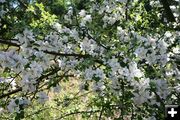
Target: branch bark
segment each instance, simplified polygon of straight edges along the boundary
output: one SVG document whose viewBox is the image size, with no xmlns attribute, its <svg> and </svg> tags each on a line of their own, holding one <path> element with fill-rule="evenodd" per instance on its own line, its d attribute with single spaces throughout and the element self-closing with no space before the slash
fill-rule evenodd
<svg viewBox="0 0 180 120">
<path fill-rule="evenodd" d="M 64 57 L 72 56 L 82 58 L 86 58 L 91 56 L 87 54 L 84 55 L 82 54 L 78 54 L 72 53 L 73 54 L 59 53 L 51 51 L 44 50 L 43 52 L 49 54 L 59 56 L 66 56 Z M 12 40 L 5 40 L 0 38 L 0 44 L 4 44 L 16 47 L 20 47 L 21 45 L 17 43 L 12 42 Z"/>
<path fill-rule="evenodd" d="M 92 58 L 92 56 L 88 54 L 84 54 L 83 56 L 83 54 L 69 53 L 59 53 L 52 51 L 43 50 L 43 52 L 51 55 L 60 56 L 68 57 L 73 56 L 71 57 L 85 58 Z M 12 46 L 18 47 L 22 46 L 21 45 L 17 43 L 12 42 L 12 40 L 16 41 L 15 40 L 17 39 L 7 40 L 5 40 L 0 38 L 0 45 L 1 43 L 4 44 Z M 94 61 L 100 64 L 103 64 L 103 61 L 99 59 L 94 58 Z"/>
<path fill-rule="evenodd" d="M 18 88 L 5 94 L 0 95 L 0 99 L 5 98 L 3 97 L 7 97 L 20 91 L 22 91 L 22 90 L 21 86 L 20 88 Z"/>
<path fill-rule="evenodd" d="M 10 45 L 11 46 L 20 47 L 20 45 L 16 43 L 13 43 L 12 40 L 5 40 L 0 38 L 0 43 L 3 44 Z"/>
</svg>

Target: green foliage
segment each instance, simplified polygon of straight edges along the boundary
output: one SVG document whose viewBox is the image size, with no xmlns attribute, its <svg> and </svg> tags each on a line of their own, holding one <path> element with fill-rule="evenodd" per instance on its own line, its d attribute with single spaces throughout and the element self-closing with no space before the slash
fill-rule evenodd
<svg viewBox="0 0 180 120">
<path fill-rule="evenodd" d="M 155 42 L 159 42 L 166 31 L 175 31 L 173 28 L 174 23 L 167 23 L 163 21 L 164 18 L 161 6 L 151 6 L 150 1 L 142 0 L 135 0 L 132 2 L 128 0 L 126 4 L 122 3 L 116 3 L 119 8 L 126 7 L 119 18 L 115 23 L 105 25 L 103 20 L 104 16 L 111 16 L 119 10 L 112 9 L 112 13 L 104 12 L 100 15 L 98 10 L 90 11 L 85 11 L 92 16 L 92 22 L 87 22 L 86 26 L 80 26 L 79 24 L 82 18 L 78 16 L 80 11 L 88 9 L 95 6 L 90 6 L 93 2 L 89 0 L 28 0 L 24 1 L 18 0 L 9 0 L 2 4 L 7 11 L 6 15 L 2 16 L 0 36 L 5 39 L 10 39 L 15 37 L 18 33 L 22 33 L 25 28 L 32 30 L 35 38 L 40 41 L 44 41 L 45 36 L 53 31 L 57 31 L 52 27 L 56 22 L 68 27 L 65 33 L 56 33 L 62 37 L 68 35 L 68 41 L 62 43 L 62 47 L 69 47 L 68 44 L 72 43 L 78 46 L 72 53 L 80 53 L 80 55 L 86 55 L 89 51 L 82 51 L 80 45 L 80 39 L 84 39 L 86 37 L 95 41 L 97 45 L 102 46 L 106 54 L 104 56 L 96 57 L 99 55 L 87 55 L 78 65 L 74 67 L 77 72 L 86 70 L 89 67 L 102 69 L 102 70 L 109 79 L 104 79 L 102 82 L 104 86 L 103 92 L 100 88 L 95 89 L 95 84 L 101 81 L 101 78 L 94 75 L 91 80 L 81 81 L 83 75 L 80 75 L 78 82 L 75 82 L 67 76 L 60 80 L 60 75 L 65 71 L 63 69 L 53 77 L 46 77 L 47 80 L 38 81 L 37 85 L 41 85 L 34 95 L 21 92 L 10 97 L 15 98 L 20 94 L 23 96 L 27 96 L 32 99 L 32 104 L 29 107 L 19 106 L 20 111 L 10 114 L 5 112 L 0 119 L 9 118 L 17 120 L 40 120 L 65 119 L 69 120 L 80 119 L 86 120 L 107 119 L 122 120 L 127 117 L 131 116 L 131 119 L 143 120 L 143 119 L 153 115 L 158 119 L 164 119 L 164 103 L 168 103 L 168 101 L 172 101 L 172 103 L 179 103 L 179 94 L 174 91 L 168 96 L 166 101 L 160 98 L 156 92 L 158 88 L 154 81 L 150 81 L 148 91 L 156 97 L 157 104 L 150 105 L 145 102 L 138 106 L 133 103 L 134 102 L 132 98 L 135 97 L 135 93 L 139 94 L 140 90 L 134 90 L 134 85 L 123 76 L 115 81 L 118 86 L 112 89 L 113 79 L 109 73 L 113 71 L 110 66 L 107 65 L 106 61 L 115 57 L 122 68 L 130 68 L 129 62 L 133 61 L 137 62 L 137 66 L 140 67 L 143 72 L 145 77 L 151 79 L 163 79 L 165 73 L 164 69 L 170 70 L 175 66 L 176 62 L 178 67 L 179 60 L 174 58 L 175 62 L 170 60 L 165 66 L 158 64 L 145 64 L 148 62 L 144 59 L 141 59 L 134 54 L 134 51 L 145 44 L 145 38 L 142 38 L 141 35 L 147 37 L 151 36 L 160 38 Z M 51 96 L 50 101 L 41 105 L 35 101 L 33 101 L 38 99 L 36 93 L 43 89 Z M 11 71 L 8 67 L 4 68 L 0 65 L 0 77 L 6 78 L 11 77 L 16 77 L 16 74 Z M 0 86 L 1 95 L 9 91 L 8 83 L 0 82 Z M 62 87 L 62 91 L 57 94 L 51 92 L 51 88 L 56 86 L 57 83 L 61 83 Z M 77 29 L 79 36 L 78 40 L 75 41 L 71 35 L 74 33 L 67 33 L 71 29 Z M 173 52 L 172 48 L 178 48 L 178 38 L 175 38 L 175 43 L 168 47 L 168 51 Z M 71 23 L 64 17 L 69 10 L 72 9 Z M 9 98 L 6 100 L 0 98 L 0 107 L 5 108 Z M 167 82 L 175 86 L 176 78 L 167 77 Z M 132 78 L 134 83 L 144 82 L 139 77 Z M 103 4 L 103 0 L 95 0 L 96 2 L 97 8 Z M 9 46 L 0 46 L 0 48 L 4 51 L 8 50 Z M 32 55 L 28 60 L 36 60 L 36 55 Z M 50 68 L 56 67 L 58 63 L 53 63 L 55 64 L 47 66 Z M 150 45 L 145 45 L 145 49 L 154 48 Z M 56 62 L 57 55 L 56 55 L 50 60 Z M 38 52 L 40 46 L 35 46 L 36 49 L 32 48 Z M 34 47 L 33 42 L 24 48 L 25 49 L 32 45 Z M 25 69 L 30 67 L 30 63 L 25 65 Z M 21 78 L 17 77 L 15 81 L 18 83 Z M 176 95 L 176 99 L 172 99 L 172 94 Z M 148 50 L 146 55 L 152 53 L 152 51 Z M 44 72 L 50 72 L 53 69 L 48 69 Z M 117 36 L 118 29 L 121 33 Z M 19 104 L 18 99 L 14 103 Z M 66 59 L 71 60 L 71 56 Z M 82 59 L 77 57 L 76 60 Z M 43 81 L 43 85 L 39 83 Z M 81 86 L 78 85 L 82 82 Z M 157 55 L 160 53 L 154 53 Z M 62 58 L 66 58 L 63 55 Z M 70 71 L 72 74 L 74 71 Z M 19 52 L 18 48 L 16 51 Z M 107 6 L 105 8 L 109 9 Z M 55 36 L 55 34 L 50 35 Z M 47 42 L 48 45 L 51 44 Z M 42 50 L 44 52 L 48 51 Z M 57 50 L 58 52 L 62 50 Z"/>
</svg>

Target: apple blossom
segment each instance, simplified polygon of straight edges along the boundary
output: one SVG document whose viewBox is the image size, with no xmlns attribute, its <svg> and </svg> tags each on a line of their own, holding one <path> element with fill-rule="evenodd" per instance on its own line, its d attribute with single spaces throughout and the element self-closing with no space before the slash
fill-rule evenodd
<svg viewBox="0 0 180 120">
<path fill-rule="evenodd" d="M 98 98 L 94 100 L 94 104 L 97 108 L 102 106 L 103 115 L 105 110 L 113 109 L 112 104 L 123 106 L 127 105 L 128 109 L 123 111 L 124 108 L 119 108 L 122 112 L 122 119 L 124 114 L 129 114 L 129 109 L 132 109 L 134 115 L 136 120 L 142 114 L 137 112 L 139 109 L 146 111 L 147 115 L 142 117 L 146 119 L 155 119 L 153 111 L 157 108 L 154 105 L 161 109 L 164 103 L 172 103 L 179 98 L 173 97 L 180 92 L 179 82 L 180 76 L 179 64 L 178 64 L 180 50 L 178 45 L 179 41 L 179 32 L 175 30 L 169 30 L 175 25 L 169 23 L 164 27 L 164 23 L 157 27 L 149 28 L 155 24 L 150 25 L 151 15 L 148 11 L 143 11 L 145 3 L 141 3 L 140 6 L 137 6 L 138 1 L 116 0 L 104 0 L 100 2 L 91 0 L 86 7 L 80 9 L 70 3 L 60 18 L 60 22 L 56 20 L 48 26 L 48 30 L 44 33 L 40 34 L 43 30 L 35 28 L 31 25 L 25 28 L 23 32 L 19 33 L 13 37 L 14 40 L 0 40 L 0 43 L 8 45 L 2 47 L 0 53 L 0 69 L 2 73 L 0 77 L 0 83 L 2 86 L 0 103 L 6 104 L 3 100 L 7 98 L 8 105 L 2 109 L 7 109 L 12 113 L 21 113 L 21 106 L 24 107 L 31 104 L 29 99 L 36 99 L 43 104 L 49 99 L 47 92 L 50 88 L 54 92 L 60 92 L 61 88 L 61 81 L 69 77 L 67 76 L 74 76 L 81 80 L 80 91 L 91 90 L 101 94 L 95 94 Z M 153 7 L 157 7 L 160 3 L 156 1 L 150 3 Z M 137 12 L 141 8 L 144 14 Z M 1 11 L 0 16 L 4 16 Z M 5 1 L 1 0 L 3 5 Z M 159 12 L 157 16 L 162 15 Z M 6 88 L 7 83 L 9 86 Z M 1 115 L 1 106 L 0 113 Z"/>
<path fill-rule="evenodd" d="M 46 95 L 46 93 L 41 91 L 41 92 L 38 93 L 38 99 L 39 103 L 43 104 L 45 102 L 50 98 Z"/>
</svg>

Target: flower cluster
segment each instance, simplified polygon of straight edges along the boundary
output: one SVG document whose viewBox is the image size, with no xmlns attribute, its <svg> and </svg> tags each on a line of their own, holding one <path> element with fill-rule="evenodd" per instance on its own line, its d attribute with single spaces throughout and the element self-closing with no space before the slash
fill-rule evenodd
<svg viewBox="0 0 180 120">
<path fill-rule="evenodd" d="M 14 47 L 8 49 L 0 52 L 0 66 L 3 72 L 13 74 L 5 81 L 12 86 L 12 91 L 6 96 L 6 91 L 8 94 L 9 88 L 5 89 L 3 98 L 11 95 L 16 94 L 16 99 L 12 98 L 6 108 L 11 112 L 19 112 L 25 106 L 30 104 L 29 98 L 36 98 L 40 103 L 44 104 L 49 98 L 46 92 L 47 89 L 51 89 L 55 92 L 60 92 L 61 89 L 60 84 L 61 80 L 69 75 L 73 75 L 83 80 L 81 87 L 81 89 L 85 89 L 85 84 L 92 84 L 92 90 L 98 93 L 101 92 L 100 97 L 109 97 L 110 102 L 120 105 L 119 102 L 120 100 L 124 106 L 126 103 L 123 101 L 127 101 L 127 107 L 135 106 L 134 110 L 139 110 L 141 106 L 145 105 L 144 109 L 148 108 L 148 104 L 151 108 L 154 104 L 159 107 L 163 106 L 162 102 L 169 103 L 177 102 L 177 98 L 173 98 L 172 96 L 180 93 L 180 72 L 178 63 L 180 51 L 177 40 L 179 36 L 179 32 L 175 31 L 174 32 L 166 31 L 165 34 L 159 33 L 149 34 L 151 33 L 141 33 L 135 32 L 134 28 L 128 30 L 124 25 L 117 23 L 125 20 L 127 10 L 125 4 L 128 0 L 113 0 L 111 1 L 105 0 L 101 3 L 97 3 L 93 1 L 89 2 L 91 8 L 79 10 L 74 10 L 73 7 L 69 7 L 66 14 L 63 17 L 65 23 L 60 23 L 56 22 L 51 26 L 53 30 L 49 32 L 49 34 L 39 38 L 38 35 L 30 30 L 26 29 L 21 33 L 15 36 L 16 41 L 12 42 Z M 154 119 L 154 113 L 148 113 L 152 115 L 145 118 Z M 4 83 L 5 79 L 0 77 L 0 84 Z M 27 95 L 26 98 L 21 95 Z M 15 93 L 20 91 L 20 94 Z"/>
<path fill-rule="evenodd" d="M 25 106 L 30 105 L 30 101 L 26 98 L 20 97 L 22 98 L 11 99 L 11 102 L 10 100 L 8 107 L 7 105 L 8 110 L 12 113 L 15 112 L 19 113 L 23 107 L 27 107 Z"/>
</svg>

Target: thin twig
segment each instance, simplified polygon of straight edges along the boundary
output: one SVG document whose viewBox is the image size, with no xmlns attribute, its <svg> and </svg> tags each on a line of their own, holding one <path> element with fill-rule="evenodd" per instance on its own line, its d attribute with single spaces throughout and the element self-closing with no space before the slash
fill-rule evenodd
<svg viewBox="0 0 180 120">
<path fill-rule="evenodd" d="M 104 111 L 104 107 L 103 105 L 100 112 L 99 119 L 97 120 L 101 120 L 103 111 Z"/>
<path fill-rule="evenodd" d="M 70 116 L 75 114 L 79 114 L 90 113 L 94 113 L 102 111 L 100 110 L 93 110 L 95 111 L 91 110 L 93 111 L 78 111 L 69 113 L 64 115 L 60 117 L 55 119 L 55 120 L 59 120 L 64 118 L 68 116 Z"/>
</svg>

